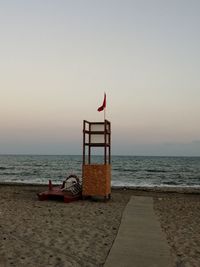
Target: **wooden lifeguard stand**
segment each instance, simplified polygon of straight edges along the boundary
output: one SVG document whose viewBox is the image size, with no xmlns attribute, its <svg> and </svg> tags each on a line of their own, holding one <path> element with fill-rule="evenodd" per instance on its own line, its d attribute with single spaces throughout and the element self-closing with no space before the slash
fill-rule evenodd
<svg viewBox="0 0 200 267">
<path fill-rule="evenodd" d="M 105 199 L 109 199 L 111 195 L 111 124 L 107 119 L 103 122 L 91 122 L 84 120 L 83 123 L 83 162 L 82 175 L 83 179 L 82 192 L 82 197 L 93 196 L 101 196 L 105 198 Z M 92 163 L 92 153 L 94 148 L 103 148 L 103 160 L 102 164 L 98 163 Z"/>
</svg>

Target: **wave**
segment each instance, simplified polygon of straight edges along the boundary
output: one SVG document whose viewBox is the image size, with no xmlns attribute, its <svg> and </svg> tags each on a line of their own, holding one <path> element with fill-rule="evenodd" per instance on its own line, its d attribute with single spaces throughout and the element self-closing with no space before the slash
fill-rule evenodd
<svg viewBox="0 0 200 267">
<path fill-rule="evenodd" d="M 0 170 L 6 170 L 8 168 L 4 167 L 0 167 Z"/>
<path fill-rule="evenodd" d="M 49 167 L 51 165 L 47 164 L 35 164 L 31 165 L 31 164 L 28 166 L 35 167 Z"/>
<path fill-rule="evenodd" d="M 17 173 L 7 172 L 3 172 L 2 174 L 1 172 L 1 175 L 12 176 L 10 175 L 14 176 L 19 174 Z"/>
<path fill-rule="evenodd" d="M 130 172 L 139 172 L 141 170 L 129 169 L 122 169 L 119 171 Z"/>
<path fill-rule="evenodd" d="M 174 181 L 168 181 L 170 182 L 167 181 L 162 183 L 164 185 L 180 185 L 180 182 L 176 181 L 178 182 Z"/>
<path fill-rule="evenodd" d="M 151 169 L 147 169 L 144 171 L 148 172 L 161 173 L 165 173 L 170 171 L 162 170 Z"/>
<path fill-rule="evenodd" d="M 15 167 L 1 167 L 0 165 L 0 170 L 6 170 L 15 169 Z"/>
<path fill-rule="evenodd" d="M 116 168 L 112 168 L 113 171 L 126 172 L 138 172 L 142 170 L 136 169 L 130 169 Z"/>
<path fill-rule="evenodd" d="M 12 170 L 16 170 L 17 169 L 16 166 L 11 166 L 7 167 L 0 167 L 0 170 L 1 174 L 3 173 L 1 171 L 5 171 L 9 170 L 7 171 Z"/>
</svg>

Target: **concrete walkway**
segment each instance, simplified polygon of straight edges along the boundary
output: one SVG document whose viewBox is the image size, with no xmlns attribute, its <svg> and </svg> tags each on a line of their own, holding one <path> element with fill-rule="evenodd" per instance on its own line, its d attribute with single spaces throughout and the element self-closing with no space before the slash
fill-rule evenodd
<svg viewBox="0 0 200 267">
<path fill-rule="evenodd" d="M 170 267 L 172 266 L 171 262 L 170 251 L 169 247 L 165 238 L 165 236 L 161 229 L 160 224 L 154 212 L 153 207 L 153 199 L 150 197 L 137 197 L 133 196 L 130 200 L 125 209 L 123 214 L 121 224 L 116 238 L 108 256 L 105 263 L 104 267 Z"/>
</svg>

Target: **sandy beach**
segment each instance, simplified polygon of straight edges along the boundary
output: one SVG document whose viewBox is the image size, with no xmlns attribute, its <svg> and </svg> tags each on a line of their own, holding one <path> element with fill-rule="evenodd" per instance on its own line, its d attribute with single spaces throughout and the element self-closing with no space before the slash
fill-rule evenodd
<svg viewBox="0 0 200 267">
<path fill-rule="evenodd" d="M 173 266 L 186 267 L 192 266 L 196 267 L 200 267 L 200 194 L 182 194 L 178 193 L 146 192 L 138 190 L 127 190 L 119 189 L 112 190 L 112 199 L 107 202 L 85 200 L 67 204 L 55 201 L 38 201 L 36 193 L 43 191 L 47 187 L 35 186 L 16 186 L 0 185 L 0 266 L 15 266 L 20 267 L 26 266 L 35 267 L 58 266 L 103 266 L 117 233 L 124 208 L 132 195 L 143 195 L 153 197 L 154 201 L 154 208 L 170 246 L 173 260 Z"/>
<path fill-rule="evenodd" d="M 171 248 L 171 252 L 173 259 L 174 265 L 178 267 L 200 267 L 200 194 L 169 194 L 162 197 L 154 197 L 154 207 L 155 211 L 158 216 L 163 230 L 166 234 L 167 240 Z"/>
</svg>

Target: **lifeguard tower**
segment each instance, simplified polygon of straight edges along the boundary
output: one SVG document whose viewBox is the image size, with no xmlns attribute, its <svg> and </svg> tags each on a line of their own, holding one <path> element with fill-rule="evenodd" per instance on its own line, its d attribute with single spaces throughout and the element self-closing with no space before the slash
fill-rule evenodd
<svg viewBox="0 0 200 267">
<path fill-rule="evenodd" d="M 83 179 L 82 186 L 82 194 L 83 198 L 90 196 L 100 196 L 105 198 L 103 199 L 110 199 L 111 193 L 111 124 L 108 120 L 104 120 L 104 122 L 91 122 L 84 120 L 83 123 L 83 158 L 82 175 Z M 103 148 L 103 156 L 101 156 L 102 162 L 94 163 L 93 160 L 93 153 L 95 148 Z"/>
</svg>

